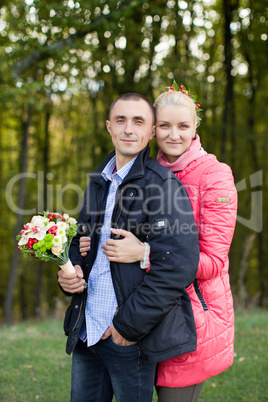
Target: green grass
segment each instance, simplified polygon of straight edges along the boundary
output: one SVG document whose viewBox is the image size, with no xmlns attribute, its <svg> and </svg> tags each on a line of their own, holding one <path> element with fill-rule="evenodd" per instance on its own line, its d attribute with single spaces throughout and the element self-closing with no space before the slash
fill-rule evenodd
<svg viewBox="0 0 268 402">
<path fill-rule="evenodd" d="M 44 322 L 27 322 L 0 330 L 0 400 L 10 402 L 25 401 L 69 401 L 69 396 L 70 372 L 71 366 L 71 358 L 65 352 L 65 338 L 62 328 L 62 323 L 53 321 L 48 321 Z"/>
<path fill-rule="evenodd" d="M 70 387 L 71 358 L 65 354 L 65 338 L 62 328 L 62 322 L 48 321 L 40 322 L 27 322 L 6 328 L 0 329 L 0 401 L 7 402 L 55 401 L 60 402 L 69 401 Z M 268 311 L 256 310 L 249 312 L 236 312 L 236 330 L 235 347 L 236 357 L 232 367 L 219 375 L 206 381 L 203 387 L 200 397 L 199 402 L 254 401 L 268 401 L 268 391 L 267 387 L 268 369 Z M 155 395 L 154 402 L 158 401 Z"/>
<path fill-rule="evenodd" d="M 211 378 L 206 381 L 201 392 L 199 402 L 215 401 L 219 402 L 228 401 L 245 401 L 247 402 L 268 401 L 268 389 L 267 385 L 268 373 L 268 310 L 253 310 L 248 312 L 236 312 L 235 329 L 235 357 L 233 366 L 219 375 Z"/>
</svg>

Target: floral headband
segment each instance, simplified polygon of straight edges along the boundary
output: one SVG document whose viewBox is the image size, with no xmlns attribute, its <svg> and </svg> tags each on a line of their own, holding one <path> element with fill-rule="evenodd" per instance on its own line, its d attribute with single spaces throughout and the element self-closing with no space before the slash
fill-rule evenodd
<svg viewBox="0 0 268 402">
<path fill-rule="evenodd" d="M 189 94 L 191 93 L 187 90 L 186 89 L 182 83 L 180 86 L 175 82 L 177 81 L 174 80 L 172 85 L 167 89 L 170 90 L 176 90 L 174 91 L 180 92 L 190 97 L 194 103 L 198 112 L 203 110 L 201 109 L 200 108 L 200 104 L 196 103 L 197 99 L 197 96 L 195 95 Z"/>
</svg>

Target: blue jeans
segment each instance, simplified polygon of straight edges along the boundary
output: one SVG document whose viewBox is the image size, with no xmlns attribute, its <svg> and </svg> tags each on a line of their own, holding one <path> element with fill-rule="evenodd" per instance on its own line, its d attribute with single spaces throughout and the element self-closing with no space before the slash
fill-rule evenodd
<svg viewBox="0 0 268 402">
<path fill-rule="evenodd" d="M 88 347 L 80 340 L 79 340 L 73 353 L 72 364 L 71 399 L 72 402 L 111 402 L 114 394 L 117 402 L 152 402 L 156 364 L 150 362 L 138 347 L 136 343 L 129 346 L 121 346 L 114 343 L 112 336 L 105 340 L 101 340 L 95 345 Z"/>
</svg>

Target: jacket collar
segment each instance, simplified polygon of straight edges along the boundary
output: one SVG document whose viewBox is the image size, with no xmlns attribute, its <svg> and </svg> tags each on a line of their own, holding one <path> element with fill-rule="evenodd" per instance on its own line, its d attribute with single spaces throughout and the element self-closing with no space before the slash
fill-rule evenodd
<svg viewBox="0 0 268 402">
<path fill-rule="evenodd" d="M 149 157 L 150 151 L 149 145 L 147 145 L 139 154 L 128 174 L 123 181 L 123 183 L 125 183 L 131 180 L 139 178 L 144 176 L 145 168 L 146 163 Z M 89 177 L 93 180 L 102 185 L 104 185 L 105 181 L 102 176 L 101 173 L 110 160 L 112 159 L 115 154 L 115 151 L 112 151 L 103 161 L 99 166 L 94 172 L 89 174 Z"/>
</svg>

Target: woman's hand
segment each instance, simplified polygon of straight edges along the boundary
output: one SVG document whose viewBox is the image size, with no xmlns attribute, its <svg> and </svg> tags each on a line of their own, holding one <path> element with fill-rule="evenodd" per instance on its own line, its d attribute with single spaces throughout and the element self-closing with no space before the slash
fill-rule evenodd
<svg viewBox="0 0 268 402">
<path fill-rule="evenodd" d="M 79 250 L 82 256 L 85 257 L 90 249 L 90 237 L 82 236 L 79 240 Z"/>
<path fill-rule="evenodd" d="M 109 261 L 114 261 L 124 263 L 131 263 L 139 261 L 143 261 L 145 252 L 145 245 L 134 235 L 132 233 L 122 229 L 111 229 L 111 232 L 117 235 L 125 237 L 122 239 L 117 239 L 119 240 L 111 239 L 107 239 L 106 244 L 102 246 L 103 251 L 106 255 Z"/>
</svg>

